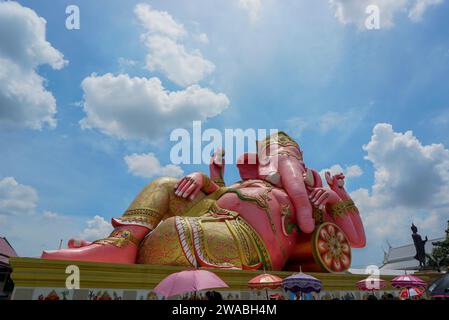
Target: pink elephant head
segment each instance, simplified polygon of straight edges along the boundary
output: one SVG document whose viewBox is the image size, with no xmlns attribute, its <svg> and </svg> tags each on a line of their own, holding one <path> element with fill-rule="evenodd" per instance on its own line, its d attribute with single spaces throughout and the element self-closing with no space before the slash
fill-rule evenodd
<svg viewBox="0 0 449 320">
<path fill-rule="evenodd" d="M 271 183 L 276 186 L 284 188 L 295 207 L 297 221 L 301 230 L 306 233 L 310 233 L 314 230 L 315 224 L 312 212 L 312 207 L 309 201 L 303 175 L 306 171 L 299 145 L 284 132 L 278 132 L 257 143 L 258 153 L 245 153 L 238 160 L 237 165 L 241 176 L 243 180 L 250 179 L 263 179 Z"/>
</svg>

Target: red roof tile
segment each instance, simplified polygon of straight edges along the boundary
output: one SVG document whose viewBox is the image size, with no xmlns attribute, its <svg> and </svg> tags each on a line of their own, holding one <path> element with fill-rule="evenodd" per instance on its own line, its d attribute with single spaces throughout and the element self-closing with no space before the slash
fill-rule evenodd
<svg viewBox="0 0 449 320">
<path fill-rule="evenodd" d="M 9 243 L 6 238 L 0 237 L 0 263 L 9 264 L 9 257 L 15 257 L 18 255 Z"/>
</svg>

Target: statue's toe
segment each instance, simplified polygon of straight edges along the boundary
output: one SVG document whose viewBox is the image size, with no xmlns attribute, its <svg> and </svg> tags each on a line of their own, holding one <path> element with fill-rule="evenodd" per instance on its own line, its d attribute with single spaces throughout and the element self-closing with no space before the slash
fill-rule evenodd
<svg viewBox="0 0 449 320">
<path fill-rule="evenodd" d="M 45 259 L 58 260 L 88 261 L 97 262 L 114 263 L 131 264 L 135 263 L 137 252 L 137 246 L 131 243 L 122 247 L 109 244 L 100 244 L 94 243 L 83 247 L 57 250 L 49 250 L 43 251 L 41 258 Z"/>
<path fill-rule="evenodd" d="M 58 251 L 56 250 L 47 250 L 43 251 L 43 252 L 41 256 L 41 258 L 45 258 L 44 259 L 50 256 L 54 253 Z"/>
<path fill-rule="evenodd" d="M 42 253 L 41 258 L 44 259 L 60 260 L 64 260 L 66 249 L 63 249 L 59 250 L 44 250 Z"/>
<path fill-rule="evenodd" d="M 69 240 L 67 244 L 68 248 L 79 248 L 87 246 L 91 244 L 92 242 L 77 238 L 73 238 Z"/>
</svg>

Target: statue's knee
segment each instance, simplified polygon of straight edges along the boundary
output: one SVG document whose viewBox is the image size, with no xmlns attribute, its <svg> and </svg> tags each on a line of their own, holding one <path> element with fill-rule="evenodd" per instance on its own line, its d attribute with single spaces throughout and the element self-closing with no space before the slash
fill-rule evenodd
<svg viewBox="0 0 449 320">
<path fill-rule="evenodd" d="M 181 247 L 177 230 L 175 224 L 175 217 L 172 217 L 165 220 L 158 225 L 155 230 L 148 235 L 141 243 L 139 250 L 137 262 L 141 264 L 179 265 L 182 266 L 190 266 L 189 262 L 185 257 Z"/>
<path fill-rule="evenodd" d="M 151 185 L 155 187 L 174 187 L 174 186 L 178 180 L 177 178 L 169 177 L 161 177 L 152 181 L 150 184 Z"/>
<path fill-rule="evenodd" d="M 145 245 L 150 246 L 150 247 L 155 245 L 160 246 L 161 244 L 164 245 L 168 242 L 176 241 L 177 244 L 178 235 L 177 230 L 175 226 L 175 217 L 171 217 L 164 220 L 160 223 L 158 225 L 145 239 Z"/>
</svg>

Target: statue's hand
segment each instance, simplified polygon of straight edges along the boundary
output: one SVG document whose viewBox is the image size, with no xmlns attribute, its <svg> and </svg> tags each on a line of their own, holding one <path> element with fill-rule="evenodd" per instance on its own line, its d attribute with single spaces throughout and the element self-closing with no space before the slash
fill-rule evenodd
<svg viewBox="0 0 449 320">
<path fill-rule="evenodd" d="M 195 197 L 204 186 L 204 174 L 196 172 L 183 177 L 178 181 L 174 187 L 176 195 L 183 198 L 188 198 L 192 201 Z"/>
<path fill-rule="evenodd" d="M 335 175 L 333 175 L 328 171 L 325 172 L 325 177 L 328 184 L 332 189 L 337 188 L 335 187 L 343 188 L 345 183 L 344 181 L 345 177 L 343 173 L 339 173 Z"/>
<path fill-rule="evenodd" d="M 220 146 L 219 148 L 215 149 L 212 155 L 211 160 L 211 164 L 215 164 L 217 166 L 221 168 L 223 165 L 225 153 L 224 148 L 223 150 Z"/>
<path fill-rule="evenodd" d="M 331 205 L 336 203 L 341 200 L 341 199 L 336 192 L 328 188 L 320 187 L 318 188 L 307 188 L 310 192 L 309 197 L 310 201 L 315 207 L 320 209 L 324 209 L 327 204 Z"/>
</svg>

